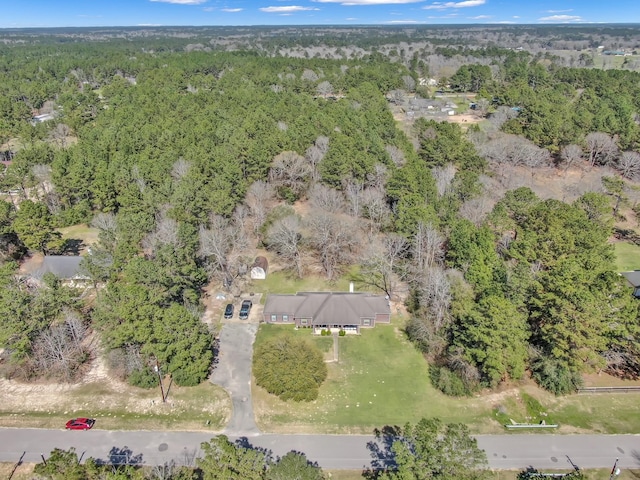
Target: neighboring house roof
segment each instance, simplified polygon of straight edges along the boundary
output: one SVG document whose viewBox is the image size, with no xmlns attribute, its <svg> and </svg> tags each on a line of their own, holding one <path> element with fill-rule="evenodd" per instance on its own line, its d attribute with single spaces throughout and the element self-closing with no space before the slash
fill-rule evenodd
<svg viewBox="0 0 640 480">
<path fill-rule="evenodd" d="M 640 287 L 640 270 L 633 270 L 635 271 L 623 272 L 620 274 L 625 277 L 630 285 L 635 288 Z"/>
<path fill-rule="evenodd" d="M 349 318 L 357 319 L 364 318 L 373 318 L 378 314 L 390 314 L 390 308 L 388 300 L 383 296 L 364 293 L 334 292 L 300 292 L 295 295 L 269 295 L 264 308 L 264 314 L 292 314 L 297 318 L 312 318 L 314 324 L 328 324 L 340 320 L 347 322 Z"/>
<path fill-rule="evenodd" d="M 80 264 L 83 258 L 79 256 L 45 256 L 43 263 L 38 272 L 41 276 L 47 273 L 51 273 L 61 279 L 88 279 L 88 276 L 80 271 Z"/>
</svg>

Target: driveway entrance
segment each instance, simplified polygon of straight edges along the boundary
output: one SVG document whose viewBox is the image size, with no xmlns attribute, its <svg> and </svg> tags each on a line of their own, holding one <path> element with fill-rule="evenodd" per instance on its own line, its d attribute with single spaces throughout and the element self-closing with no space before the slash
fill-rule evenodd
<svg viewBox="0 0 640 480">
<path fill-rule="evenodd" d="M 236 318 L 228 321 L 223 319 L 223 325 L 219 337 L 219 345 L 218 362 L 210 378 L 211 382 L 222 387 L 230 394 L 233 408 L 230 420 L 224 432 L 230 436 L 254 436 L 260 433 L 256 424 L 252 405 L 251 390 L 251 380 L 253 345 L 258 327 L 257 321 L 253 320 L 259 318 L 257 310 L 262 306 L 254 304 L 248 321 L 240 321 Z"/>
</svg>

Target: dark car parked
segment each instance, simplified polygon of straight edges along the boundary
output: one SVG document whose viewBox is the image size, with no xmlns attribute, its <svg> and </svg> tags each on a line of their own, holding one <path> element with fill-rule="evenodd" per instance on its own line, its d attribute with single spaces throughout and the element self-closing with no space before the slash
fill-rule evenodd
<svg viewBox="0 0 640 480">
<path fill-rule="evenodd" d="M 224 317 L 225 319 L 229 319 L 233 317 L 234 309 L 234 308 L 233 304 L 229 303 L 228 305 L 227 303 L 224 313 Z"/>
<path fill-rule="evenodd" d="M 250 300 L 243 300 L 240 311 L 239 315 L 239 319 L 244 320 L 248 319 L 249 313 L 251 309 L 252 305 L 252 301 Z"/>
</svg>

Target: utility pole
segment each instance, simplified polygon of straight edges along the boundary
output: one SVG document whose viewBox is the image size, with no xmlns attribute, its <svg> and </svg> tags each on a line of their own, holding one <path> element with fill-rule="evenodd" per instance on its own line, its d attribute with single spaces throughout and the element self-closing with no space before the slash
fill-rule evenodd
<svg viewBox="0 0 640 480">
<path fill-rule="evenodd" d="M 616 467 L 619 460 L 619 458 L 616 458 L 615 462 L 610 475 L 610 480 L 612 480 L 620 474 L 620 469 Z"/>
<path fill-rule="evenodd" d="M 163 381 L 161 373 L 161 370 L 159 366 L 158 360 L 156 358 L 156 362 L 154 368 L 154 369 L 158 376 L 161 393 L 162 401 L 164 403 L 166 403 L 166 397 L 164 391 Z"/>
</svg>

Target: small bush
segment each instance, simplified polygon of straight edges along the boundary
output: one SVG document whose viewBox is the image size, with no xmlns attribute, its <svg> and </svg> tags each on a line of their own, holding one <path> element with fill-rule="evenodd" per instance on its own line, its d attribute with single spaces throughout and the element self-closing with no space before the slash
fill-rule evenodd
<svg viewBox="0 0 640 480">
<path fill-rule="evenodd" d="M 339 336 L 344 337 L 346 335 L 346 331 L 342 329 L 340 329 L 339 334 Z"/>
<path fill-rule="evenodd" d="M 459 375 L 445 367 L 441 366 L 430 366 L 430 377 L 432 385 L 447 395 L 452 396 L 467 396 L 471 393 L 465 385 L 465 383 Z"/>
<path fill-rule="evenodd" d="M 134 371 L 129 375 L 128 380 L 129 384 L 139 387 L 144 388 L 153 388 L 159 386 L 157 374 L 147 367 L 142 368 L 144 369 Z"/>
<path fill-rule="evenodd" d="M 532 364 L 532 377 L 541 387 L 557 395 L 561 395 L 573 393 L 583 385 L 582 377 L 579 372 L 571 370 L 565 363 L 555 359 L 547 358 L 541 358 Z"/>
<path fill-rule="evenodd" d="M 178 385 L 187 387 L 199 385 L 206 378 L 207 372 L 203 372 L 199 369 L 179 368 L 172 373 L 173 381 Z"/>
</svg>

